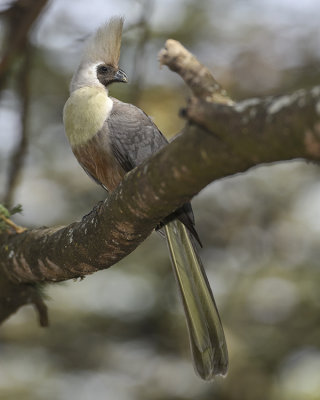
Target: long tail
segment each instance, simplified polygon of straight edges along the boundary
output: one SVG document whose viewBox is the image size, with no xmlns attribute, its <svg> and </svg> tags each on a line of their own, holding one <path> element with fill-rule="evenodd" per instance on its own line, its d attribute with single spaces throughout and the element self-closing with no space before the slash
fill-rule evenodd
<svg viewBox="0 0 320 400">
<path fill-rule="evenodd" d="M 225 375 L 228 368 L 228 353 L 224 333 L 219 315 L 211 289 L 199 256 L 184 225 L 179 220 L 175 220 L 165 225 L 165 232 L 171 256 L 174 273 L 177 281 L 182 300 L 186 318 L 189 334 L 190 343 L 194 366 L 195 370 L 203 380 L 208 380 L 212 379 L 217 375 Z"/>
</svg>

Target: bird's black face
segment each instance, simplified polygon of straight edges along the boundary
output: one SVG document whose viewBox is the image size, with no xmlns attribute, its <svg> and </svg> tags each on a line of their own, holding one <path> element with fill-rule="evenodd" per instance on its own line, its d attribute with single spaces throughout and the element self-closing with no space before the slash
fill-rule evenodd
<svg viewBox="0 0 320 400">
<path fill-rule="evenodd" d="M 125 72 L 118 68 L 116 68 L 110 65 L 105 64 L 101 64 L 97 66 L 97 77 L 101 84 L 102 84 L 106 87 L 112 83 L 115 82 L 125 82 L 125 84 L 128 80 L 126 75 Z"/>
</svg>

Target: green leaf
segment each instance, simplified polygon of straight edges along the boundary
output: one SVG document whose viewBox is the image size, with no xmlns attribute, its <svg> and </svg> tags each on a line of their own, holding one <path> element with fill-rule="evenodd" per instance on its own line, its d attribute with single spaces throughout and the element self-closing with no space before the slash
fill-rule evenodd
<svg viewBox="0 0 320 400">
<path fill-rule="evenodd" d="M 9 218 L 11 214 L 10 213 L 10 212 L 6 207 L 1 204 L 0 205 L 0 215 L 2 215 L 7 218 Z"/>
<path fill-rule="evenodd" d="M 18 213 L 22 213 L 23 209 L 22 205 L 20 204 L 18 204 L 11 209 L 10 210 L 10 214 L 13 215 Z"/>
</svg>

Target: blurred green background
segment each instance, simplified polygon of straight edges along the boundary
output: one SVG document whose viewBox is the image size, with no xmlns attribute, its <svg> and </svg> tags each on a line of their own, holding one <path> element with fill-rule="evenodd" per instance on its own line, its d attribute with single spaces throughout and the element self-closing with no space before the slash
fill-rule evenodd
<svg viewBox="0 0 320 400">
<path fill-rule="evenodd" d="M 314 165 L 297 161 L 256 168 L 247 173 L 212 183 L 192 201 L 198 229 L 204 245 L 202 256 L 223 321 L 230 353 L 230 369 L 226 378 L 217 378 L 215 382 L 205 383 L 195 376 L 191 362 L 184 319 L 177 294 L 165 242 L 155 233 L 132 254 L 112 268 L 87 277 L 82 281 L 51 285 L 47 289 L 51 325 L 48 330 L 38 327 L 33 308 L 24 307 L 0 328 L 0 400 L 7 400 L 92 400 L 108 399 L 125 400 L 195 399 L 212 400 L 320 400 L 320 205 L 320 169 Z M 178 76 L 165 68 L 159 69 L 156 55 L 168 37 L 179 40 L 212 70 L 213 74 L 235 99 L 282 93 L 319 84 L 320 73 L 320 4 L 318 0 L 230 0 L 78 1 L 52 0 L 39 18 L 32 32 L 25 78 L 29 83 L 26 118 L 21 119 L 24 97 L 19 90 L 23 54 L 15 61 L 1 95 L 0 112 L 0 198 L 6 197 L 9 168 L 23 128 L 28 132 L 27 153 L 19 181 L 12 192 L 12 203 L 22 203 L 24 211 L 15 221 L 29 227 L 63 224 L 79 219 L 107 194 L 91 182 L 76 162 L 65 138 L 62 123 L 62 108 L 67 98 L 70 78 L 79 61 L 84 39 L 111 15 L 123 15 L 126 21 L 120 66 L 128 73 L 130 84 L 112 86 L 111 94 L 141 107 L 153 118 L 165 135 L 171 137 L 183 127 L 184 121 L 178 117 L 179 109 L 184 106 L 188 91 Z M 6 20 L 4 16 L 0 21 L 0 44 L 5 45 Z M 10 2 L 1 2 L 0 11 L 10 6 Z"/>
</svg>

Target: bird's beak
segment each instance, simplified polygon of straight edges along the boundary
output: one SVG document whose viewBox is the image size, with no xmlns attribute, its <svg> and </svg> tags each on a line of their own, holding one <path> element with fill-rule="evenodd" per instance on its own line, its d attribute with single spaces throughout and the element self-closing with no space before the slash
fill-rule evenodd
<svg viewBox="0 0 320 400">
<path fill-rule="evenodd" d="M 127 83 L 128 81 L 128 80 L 127 76 L 123 70 L 119 69 L 118 69 L 114 76 L 114 81 L 119 82 Z"/>
</svg>

